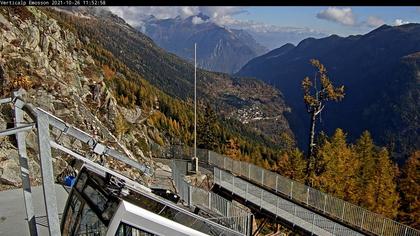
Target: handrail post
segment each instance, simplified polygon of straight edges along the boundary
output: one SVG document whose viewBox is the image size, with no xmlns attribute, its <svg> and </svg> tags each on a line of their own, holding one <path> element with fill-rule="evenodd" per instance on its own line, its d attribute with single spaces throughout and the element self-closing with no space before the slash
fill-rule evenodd
<svg viewBox="0 0 420 236">
<path fill-rule="evenodd" d="M 48 227 L 50 235 L 53 236 L 61 234 L 58 213 L 55 188 L 54 181 L 52 161 L 51 148 L 50 144 L 49 123 L 49 118 L 47 114 L 42 111 L 37 110 L 37 122 L 38 140 L 39 152 L 41 167 L 41 171 L 43 187 L 44 201 L 46 207 L 46 211 L 48 223 L 49 227 Z"/>
<path fill-rule="evenodd" d="M 314 227 L 315 218 L 316 214 L 313 214 L 312 226 L 311 235 L 313 235 Z"/>
<path fill-rule="evenodd" d="M 363 210 L 362 219 L 360 228 L 363 229 L 363 225 L 366 211 Z"/>
<path fill-rule="evenodd" d="M 343 204 L 343 209 L 342 213 L 341 220 L 344 220 L 344 216 L 346 203 L 345 200 Z"/>
<path fill-rule="evenodd" d="M 306 204 L 309 205 L 309 185 L 307 188 L 307 195 L 306 200 Z"/>
<path fill-rule="evenodd" d="M 275 186 L 276 190 L 275 188 L 276 194 L 278 191 L 278 175 L 276 175 L 276 188 Z"/>
<path fill-rule="evenodd" d="M 264 183 L 264 169 L 262 169 L 261 174 L 262 175 L 261 178 L 261 185 L 264 186 L 265 186 Z"/>
<path fill-rule="evenodd" d="M 327 198 L 327 194 L 324 194 L 324 202 L 323 213 L 325 213 L 326 209 Z"/>
<path fill-rule="evenodd" d="M 26 133 L 18 132 L 16 135 L 17 144 L 19 157 L 20 169 L 22 184 L 23 192 L 23 196 L 30 235 L 33 236 L 37 236 L 37 231 L 34 211 L 32 198 L 32 194 L 30 180 L 30 173 L 29 162 L 27 154 L 26 143 Z M 23 107 L 24 103 L 21 99 L 16 99 L 14 105 L 15 127 L 19 127 L 23 125 Z M 14 95 L 19 95 L 18 92 L 15 92 Z"/>
<path fill-rule="evenodd" d="M 293 183 L 295 182 L 291 181 L 290 195 L 290 198 L 293 199 Z"/>
<path fill-rule="evenodd" d="M 192 206 L 193 205 L 192 198 L 192 186 L 190 185 L 188 185 L 188 206 Z"/>
<path fill-rule="evenodd" d="M 385 222 L 386 218 L 384 218 L 382 226 L 381 234 L 380 235 L 382 236 L 384 231 Z"/>
</svg>

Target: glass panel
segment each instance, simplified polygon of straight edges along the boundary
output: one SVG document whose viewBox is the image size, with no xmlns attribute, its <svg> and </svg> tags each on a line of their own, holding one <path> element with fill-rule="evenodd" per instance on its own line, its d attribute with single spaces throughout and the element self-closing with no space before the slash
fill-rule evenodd
<svg viewBox="0 0 420 236">
<path fill-rule="evenodd" d="M 74 235 L 87 236 L 99 236 L 106 235 L 107 228 L 105 226 L 93 211 L 89 208 L 87 204 L 84 204 L 83 211 L 81 215 L 80 216 L 80 220 L 77 224 L 77 228 Z"/>
<path fill-rule="evenodd" d="M 87 185 L 83 192 L 90 201 L 95 204 L 95 205 L 101 212 L 105 209 L 105 205 L 107 201 L 107 199 L 101 192 L 89 185 Z"/>
<path fill-rule="evenodd" d="M 83 174 L 82 172 L 78 180 L 77 179 L 76 188 L 79 192 L 83 192 L 82 191 L 87 179 L 87 175 L 84 171 Z"/>
<path fill-rule="evenodd" d="M 63 228 L 63 235 L 69 235 L 72 230 L 73 227 L 74 229 L 74 224 L 77 216 L 80 210 L 81 203 L 75 195 L 73 194 L 70 201 L 66 216 L 65 215 L 65 220 Z"/>
<path fill-rule="evenodd" d="M 136 228 L 132 226 L 128 225 L 124 223 L 120 223 L 119 227 L 115 236 L 153 236 L 155 235 L 144 230 Z"/>
</svg>

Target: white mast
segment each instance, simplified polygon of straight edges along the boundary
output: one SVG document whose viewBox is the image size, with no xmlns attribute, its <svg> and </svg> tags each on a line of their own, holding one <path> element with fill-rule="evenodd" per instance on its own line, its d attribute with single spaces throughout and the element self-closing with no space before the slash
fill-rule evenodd
<svg viewBox="0 0 420 236">
<path fill-rule="evenodd" d="M 197 71 L 196 54 L 196 48 L 197 44 L 195 42 L 194 44 L 194 154 L 192 162 L 193 170 L 193 171 L 197 173 L 198 171 L 198 167 L 197 148 L 197 132 L 196 128 L 197 124 L 197 108 L 196 95 L 197 97 L 196 90 L 196 75 Z"/>
</svg>

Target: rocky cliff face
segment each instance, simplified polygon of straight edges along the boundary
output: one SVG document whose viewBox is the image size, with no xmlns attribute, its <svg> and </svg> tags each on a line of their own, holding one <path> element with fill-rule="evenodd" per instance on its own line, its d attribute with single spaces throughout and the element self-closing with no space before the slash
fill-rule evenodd
<svg viewBox="0 0 420 236">
<path fill-rule="evenodd" d="M 0 8 L 0 81 L 1 97 L 9 97 L 11 92 L 21 87 L 28 91 L 24 98 L 29 102 L 53 114 L 67 122 L 93 135 L 103 142 L 117 149 L 140 162 L 147 163 L 153 166 L 150 153 L 142 147 L 149 142 L 148 133 L 156 132 L 155 128 L 136 122 L 140 119 L 147 117 L 139 107 L 129 109 L 118 106 L 113 95 L 103 81 L 103 75 L 96 62 L 82 46 L 90 39 L 84 37 L 82 41 L 75 35 L 59 26 L 55 20 L 48 17 L 38 9 L 30 7 L 26 8 Z M 0 144 L 0 188 L 7 188 L 21 186 L 17 151 L 13 137 L 2 137 Z M 37 184 L 40 180 L 39 165 L 36 159 L 37 142 L 35 132 L 31 131 L 27 135 L 28 154 L 30 158 L 31 179 L 33 184 Z M 13 124 L 12 105 L 2 105 L 0 116 L 0 129 L 10 128 Z M 58 174 L 66 168 L 71 158 L 62 153 L 53 151 L 54 173 Z M 120 139 L 116 136 L 114 120 L 118 116 L 122 116 L 130 128 L 124 136 Z M 106 161 L 106 165 L 119 169 L 136 179 L 147 182 L 151 179 L 145 179 L 137 172 L 124 167 L 121 163 Z M 79 142 L 62 136 L 59 141 L 64 145 L 78 150 L 82 153 L 86 153 L 86 148 Z M 52 129 L 52 136 L 56 138 L 60 137 L 60 133 Z M 31 118 L 25 117 L 28 122 Z"/>
</svg>

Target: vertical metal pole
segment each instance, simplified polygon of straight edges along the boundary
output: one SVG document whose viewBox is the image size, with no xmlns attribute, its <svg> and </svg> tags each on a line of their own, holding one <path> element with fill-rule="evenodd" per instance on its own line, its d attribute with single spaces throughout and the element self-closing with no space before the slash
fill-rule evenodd
<svg viewBox="0 0 420 236">
<path fill-rule="evenodd" d="M 208 194 L 208 203 L 209 209 L 212 209 L 212 195 L 213 195 L 210 191 Z"/>
<path fill-rule="evenodd" d="M 382 228 L 380 236 L 381 235 L 382 236 L 384 231 L 385 222 L 386 218 L 384 218 Z"/>
<path fill-rule="evenodd" d="M 363 211 L 362 219 L 360 228 L 364 229 L 363 228 L 363 225 L 366 211 Z"/>
<path fill-rule="evenodd" d="M 293 199 L 293 182 L 294 184 L 293 180 L 291 183 L 290 194 L 290 198 Z"/>
<path fill-rule="evenodd" d="M 196 80 L 197 71 L 196 56 L 196 42 L 194 45 L 194 156 L 192 161 L 193 163 L 193 169 L 197 174 L 198 172 L 198 166 L 197 147 L 197 105 L 196 96 L 197 98 L 196 85 L 197 87 Z"/>
<path fill-rule="evenodd" d="M 248 162 L 248 179 L 250 179 L 251 166 Z"/>
<path fill-rule="evenodd" d="M 235 191 L 235 178 L 233 175 L 232 186 L 233 184 L 233 189 L 231 189 Z M 232 194 L 233 196 L 233 191 Z"/>
<path fill-rule="evenodd" d="M 306 204 L 309 205 L 309 185 L 307 188 L 307 193 Z"/>
<path fill-rule="evenodd" d="M 192 187 L 190 184 L 188 187 L 188 206 L 192 206 Z"/>
<path fill-rule="evenodd" d="M 276 175 L 276 187 L 275 191 L 278 192 L 278 175 Z"/>
<path fill-rule="evenodd" d="M 327 195 L 328 194 L 324 194 L 324 206 L 323 211 L 325 214 L 326 209 Z"/>
<path fill-rule="evenodd" d="M 262 175 L 261 180 L 261 185 L 264 186 L 264 169 L 262 169 L 261 174 Z"/>
<path fill-rule="evenodd" d="M 316 214 L 313 214 L 313 218 L 312 225 L 311 235 L 313 235 L 314 227 L 315 218 Z"/>
<path fill-rule="evenodd" d="M 29 162 L 27 154 L 26 145 L 26 133 L 20 132 L 16 134 L 19 157 L 20 168 L 23 192 L 24 201 L 29 230 L 31 236 L 37 236 L 37 231 L 35 218 L 32 197 L 31 192 L 30 175 Z M 23 113 L 22 109 L 24 104 L 24 102 L 19 99 L 17 99 L 14 104 L 15 127 L 19 127 L 23 125 Z"/>
<path fill-rule="evenodd" d="M 341 219 L 343 220 L 344 219 L 344 215 L 345 211 L 346 202 L 344 202 L 343 207 L 343 209 Z"/>
<path fill-rule="evenodd" d="M 41 111 L 37 110 L 37 120 L 38 140 L 42 179 L 43 187 L 44 201 L 46 208 L 47 217 L 49 228 L 49 232 L 51 236 L 60 235 L 60 227 L 57 207 L 56 194 L 55 190 L 54 181 L 52 161 L 50 141 L 49 130 L 49 126 L 48 115 Z"/>
</svg>

